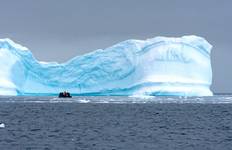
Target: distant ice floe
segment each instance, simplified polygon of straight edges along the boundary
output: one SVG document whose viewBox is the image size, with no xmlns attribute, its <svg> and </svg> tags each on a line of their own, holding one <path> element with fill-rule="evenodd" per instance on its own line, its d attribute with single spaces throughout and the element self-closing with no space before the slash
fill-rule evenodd
<svg viewBox="0 0 232 150">
<path fill-rule="evenodd" d="M 0 103 L 16 103 L 14 102 L 21 103 L 99 103 L 106 104 L 104 103 L 115 104 L 142 104 L 147 103 L 147 104 L 151 103 L 156 104 L 165 104 L 169 103 L 182 104 L 194 103 L 195 104 L 232 104 L 232 95 L 217 95 L 213 96 L 194 97 L 178 96 L 128 96 L 78 96 L 74 96 L 70 99 L 53 97 L 44 97 L 32 96 L 28 97 L 20 96 L 12 96 L 14 97 L 8 96 L 0 96 Z"/>
</svg>

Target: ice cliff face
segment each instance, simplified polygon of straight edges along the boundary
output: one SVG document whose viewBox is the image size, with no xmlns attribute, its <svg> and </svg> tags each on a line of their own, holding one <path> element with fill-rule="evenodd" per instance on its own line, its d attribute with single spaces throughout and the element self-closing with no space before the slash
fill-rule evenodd
<svg viewBox="0 0 232 150">
<path fill-rule="evenodd" d="M 169 95 L 192 96 L 210 96 L 212 93 L 209 88 L 211 84 L 212 76 L 210 57 L 211 46 L 207 41 L 200 37 L 194 36 L 184 36 L 180 38 L 174 38 L 158 37 L 150 39 L 144 41 L 140 40 L 129 40 L 125 41 L 103 50 L 100 49 L 82 56 L 77 56 L 65 63 L 60 64 L 56 63 L 52 63 L 40 62 L 36 60 L 28 49 L 8 39 L 0 39 L 0 95 L 29 95 L 52 94 L 56 94 L 61 91 L 66 90 L 72 93 L 82 95 Z"/>
</svg>

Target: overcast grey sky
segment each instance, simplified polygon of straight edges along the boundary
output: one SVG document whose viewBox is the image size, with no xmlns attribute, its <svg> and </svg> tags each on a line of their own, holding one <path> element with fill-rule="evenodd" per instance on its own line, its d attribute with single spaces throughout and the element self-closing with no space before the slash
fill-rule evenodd
<svg viewBox="0 0 232 150">
<path fill-rule="evenodd" d="M 118 42 L 128 39 L 144 39 L 159 36 L 179 36 L 193 34 L 204 37 L 214 46 L 212 50 L 213 82 L 212 88 L 214 92 L 232 92 L 232 59 L 230 58 L 232 55 L 232 40 L 231 36 L 232 32 L 232 0 L 36 0 L 0 0 L 0 38 L 10 38 L 24 46 L 28 47 L 33 53 L 36 58 L 43 61 L 54 61 L 63 62 L 75 56 L 89 52 L 99 48 L 106 48 Z"/>
</svg>

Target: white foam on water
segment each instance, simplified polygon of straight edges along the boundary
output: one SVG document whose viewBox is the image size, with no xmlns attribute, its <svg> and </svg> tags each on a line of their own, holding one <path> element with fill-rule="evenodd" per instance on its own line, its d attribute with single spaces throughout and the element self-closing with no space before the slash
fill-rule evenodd
<svg viewBox="0 0 232 150">
<path fill-rule="evenodd" d="M 89 103 L 91 101 L 86 99 L 82 99 L 78 101 L 81 103 Z"/>
</svg>

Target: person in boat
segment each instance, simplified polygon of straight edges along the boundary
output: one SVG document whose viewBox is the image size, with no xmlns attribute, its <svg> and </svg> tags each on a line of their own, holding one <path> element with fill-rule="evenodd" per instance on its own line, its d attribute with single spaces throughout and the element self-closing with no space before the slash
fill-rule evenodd
<svg viewBox="0 0 232 150">
<path fill-rule="evenodd" d="M 64 97 L 71 98 L 72 97 L 69 92 L 63 91 L 65 92 L 60 92 L 59 95 L 60 98 L 66 98 Z"/>
</svg>

